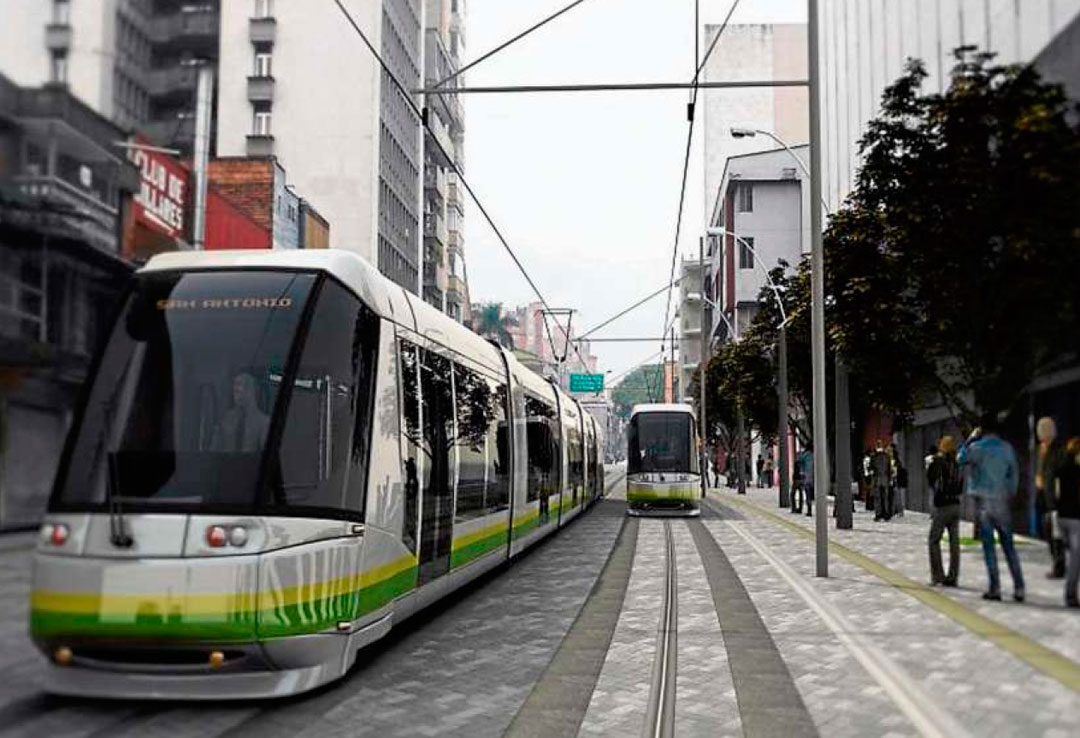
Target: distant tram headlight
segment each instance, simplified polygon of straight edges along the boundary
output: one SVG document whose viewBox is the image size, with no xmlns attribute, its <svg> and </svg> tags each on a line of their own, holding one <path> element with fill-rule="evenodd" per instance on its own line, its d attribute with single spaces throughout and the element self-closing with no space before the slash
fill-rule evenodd
<svg viewBox="0 0 1080 738">
<path fill-rule="evenodd" d="M 235 547 L 242 547 L 248 542 L 248 534 L 246 529 L 242 526 L 233 526 L 229 532 L 229 543 Z"/>
<path fill-rule="evenodd" d="M 207 544 L 211 547 L 217 548 L 224 547 L 228 541 L 228 537 L 225 528 L 221 526 L 211 526 L 207 529 L 206 538 Z"/>
</svg>

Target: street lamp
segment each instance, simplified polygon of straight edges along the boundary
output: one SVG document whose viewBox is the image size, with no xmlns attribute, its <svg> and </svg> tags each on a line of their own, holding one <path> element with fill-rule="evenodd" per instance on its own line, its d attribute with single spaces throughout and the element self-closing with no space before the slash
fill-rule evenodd
<svg viewBox="0 0 1080 738">
<path fill-rule="evenodd" d="M 850 421 L 850 408 L 848 374 L 842 357 L 838 352 L 835 356 L 834 404 L 835 414 L 834 436 L 836 455 L 835 463 L 836 495 L 835 513 L 838 528 L 851 529 L 853 525 L 851 490 Z M 766 130 L 738 127 L 729 129 L 735 139 L 751 138 L 759 134 L 769 138 L 784 148 L 811 182 L 811 189 L 817 186 L 823 213 L 832 214 L 828 204 L 820 193 L 820 179 L 815 180 L 810 170 L 805 163 L 794 151 L 790 145 L 774 133 Z M 819 228 L 812 236 L 820 240 Z M 811 151 L 812 156 L 819 152 Z M 815 446 L 819 439 L 815 438 Z"/>
<path fill-rule="evenodd" d="M 778 375 L 778 431 L 781 435 L 779 446 L 780 483 L 778 493 L 778 506 L 785 509 L 790 501 L 789 473 L 790 463 L 787 445 L 788 413 L 789 400 L 787 354 L 786 326 L 789 321 L 782 298 L 768 271 L 763 266 L 751 242 L 724 228 L 714 227 L 706 230 L 707 235 L 729 235 L 750 251 L 755 267 L 761 270 L 769 287 L 771 288 L 781 316 L 781 322 L 778 328 L 777 347 Z"/>
</svg>

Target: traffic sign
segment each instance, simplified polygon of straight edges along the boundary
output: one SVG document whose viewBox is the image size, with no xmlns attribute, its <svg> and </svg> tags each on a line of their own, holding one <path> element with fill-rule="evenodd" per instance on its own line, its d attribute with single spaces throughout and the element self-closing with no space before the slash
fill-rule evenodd
<svg viewBox="0 0 1080 738">
<path fill-rule="evenodd" d="M 570 383 L 569 387 L 571 392 L 601 392 L 604 388 L 604 374 L 570 374 Z"/>
</svg>

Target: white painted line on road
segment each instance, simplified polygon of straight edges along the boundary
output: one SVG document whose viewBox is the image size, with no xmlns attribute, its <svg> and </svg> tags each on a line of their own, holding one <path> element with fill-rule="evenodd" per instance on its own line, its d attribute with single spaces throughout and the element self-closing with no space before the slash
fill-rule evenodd
<svg viewBox="0 0 1080 738">
<path fill-rule="evenodd" d="M 843 613 L 806 583 L 802 577 L 751 534 L 732 521 L 726 520 L 727 525 L 773 566 L 782 577 L 833 632 L 839 641 L 844 643 L 863 667 L 879 684 L 924 738 L 973 738 L 956 718 L 941 708 L 927 692 L 865 635 L 859 632 Z"/>
</svg>

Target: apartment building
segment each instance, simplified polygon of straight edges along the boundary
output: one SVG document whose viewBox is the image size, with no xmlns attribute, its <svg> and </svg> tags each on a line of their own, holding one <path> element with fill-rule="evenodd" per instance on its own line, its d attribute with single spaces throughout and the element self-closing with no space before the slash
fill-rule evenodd
<svg viewBox="0 0 1080 738">
<path fill-rule="evenodd" d="M 421 215 L 423 211 L 421 126 L 409 103 L 380 66 L 335 4 L 262 0 L 232 0 L 221 7 L 221 76 L 218 91 L 218 156 L 274 156 L 288 169 L 289 183 L 313 201 L 333 227 L 329 237 L 330 247 L 352 250 L 377 265 L 383 274 L 414 293 L 421 293 Z M 349 0 L 345 4 L 355 21 L 370 37 L 396 78 L 410 91 L 421 84 L 421 0 Z"/>
</svg>

